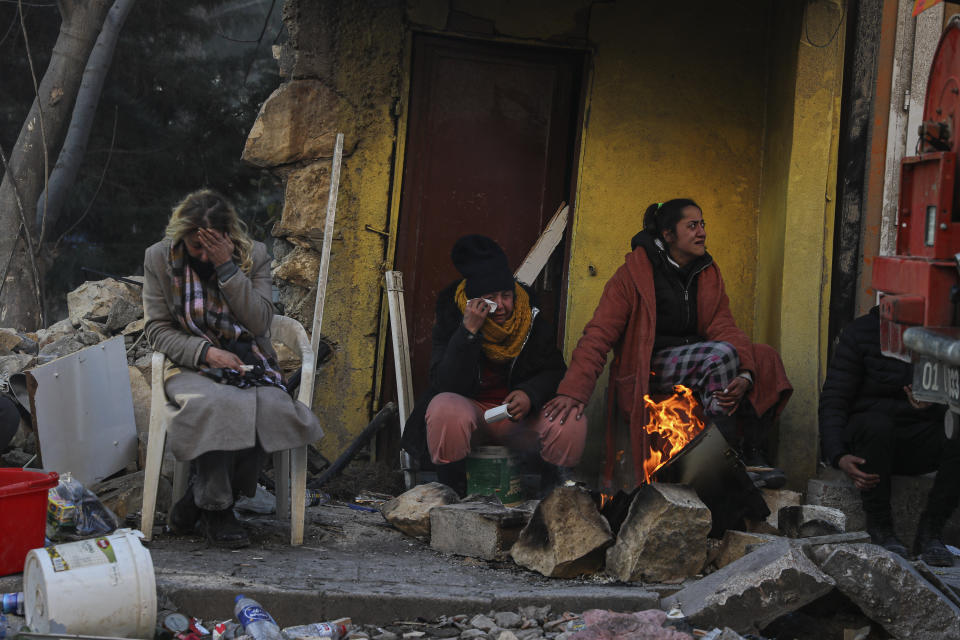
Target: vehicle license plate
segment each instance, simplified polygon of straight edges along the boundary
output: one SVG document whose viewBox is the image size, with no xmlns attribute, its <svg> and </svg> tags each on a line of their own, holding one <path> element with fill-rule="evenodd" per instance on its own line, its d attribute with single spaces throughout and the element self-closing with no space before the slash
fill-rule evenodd
<svg viewBox="0 0 960 640">
<path fill-rule="evenodd" d="M 915 354 L 913 358 L 913 395 L 918 400 L 955 405 L 960 404 L 960 368 L 925 356 Z"/>
</svg>

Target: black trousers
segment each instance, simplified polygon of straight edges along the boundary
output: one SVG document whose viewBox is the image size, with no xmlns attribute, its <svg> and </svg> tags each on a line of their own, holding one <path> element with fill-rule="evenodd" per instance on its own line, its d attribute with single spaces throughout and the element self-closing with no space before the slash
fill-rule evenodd
<svg viewBox="0 0 960 640">
<path fill-rule="evenodd" d="M 20 414 L 15 403 L 9 398 L 4 395 L 0 394 L 0 451 L 2 451 L 7 447 L 19 428 Z"/>
<path fill-rule="evenodd" d="M 191 461 L 191 483 L 195 505 L 203 510 L 217 511 L 229 508 L 241 494 L 251 497 L 255 494 L 257 481 L 266 456 L 258 442 L 253 448 L 236 451 L 210 451 Z"/>
<path fill-rule="evenodd" d="M 960 500 L 960 440 L 948 440 L 945 435 L 942 420 L 922 416 L 914 417 L 876 412 L 865 412 L 852 415 L 847 426 L 846 435 L 850 452 L 867 461 L 859 467 L 866 472 L 879 474 L 880 481 L 876 488 L 860 492 L 869 524 L 891 522 L 891 475 L 917 475 L 936 471 L 937 475 L 926 506 L 927 515 L 941 525 L 952 513 Z"/>
</svg>

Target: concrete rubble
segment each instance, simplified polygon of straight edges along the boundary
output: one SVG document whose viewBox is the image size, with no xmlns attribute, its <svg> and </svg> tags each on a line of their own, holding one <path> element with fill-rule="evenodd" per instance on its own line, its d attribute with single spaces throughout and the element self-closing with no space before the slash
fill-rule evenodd
<svg viewBox="0 0 960 640">
<path fill-rule="evenodd" d="M 692 489 L 686 486 L 655 483 L 642 486 L 634 498 L 625 521 L 621 526 L 615 543 L 606 553 L 607 572 L 623 581 L 678 582 L 697 574 L 703 567 L 707 552 L 706 539 L 712 525 L 710 512 Z"/>
<path fill-rule="evenodd" d="M 803 538 L 844 533 L 846 529 L 846 515 L 838 509 L 822 506 L 804 505 L 782 507 L 778 514 L 778 528 L 789 538 Z"/>
<path fill-rule="evenodd" d="M 785 540 L 761 544 L 752 552 L 695 582 L 661 601 L 663 607 L 679 607 L 691 623 L 700 626 L 728 626 L 740 633 L 756 633 L 781 616 L 798 609 L 831 591 L 834 586 L 834 579 L 823 572 L 796 546 Z"/>
<path fill-rule="evenodd" d="M 577 487 L 559 487 L 539 503 L 509 554 L 517 564 L 550 577 L 570 577 L 597 572 L 603 567 L 605 549 L 614 541 L 608 522 L 599 513 L 593 500 L 588 492 Z"/>
<path fill-rule="evenodd" d="M 838 589 L 859 606 L 862 611 L 894 637 L 915 637 L 930 640 L 960 640 L 960 608 L 928 582 L 908 561 L 876 545 L 870 544 L 822 545 L 810 551 L 822 570 L 834 580 Z"/>
<path fill-rule="evenodd" d="M 508 508 L 498 503 L 465 501 L 460 503 L 434 507 L 429 513 L 430 521 L 430 545 L 433 549 L 446 553 L 490 560 L 505 558 L 530 518 L 530 513 L 524 510 Z"/>
</svg>

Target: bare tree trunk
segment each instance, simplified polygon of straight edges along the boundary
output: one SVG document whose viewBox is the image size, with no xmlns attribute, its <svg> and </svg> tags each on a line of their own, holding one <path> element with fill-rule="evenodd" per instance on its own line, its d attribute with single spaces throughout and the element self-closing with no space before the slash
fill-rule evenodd
<svg viewBox="0 0 960 640">
<path fill-rule="evenodd" d="M 115 0 L 108 14 L 85 67 L 81 84 L 64 143 L 47 185 L 36 204 L 36 223 L 40 231 L 40 245 L 47 241 L 46 232 L 54 227 L 61 214 L 64 202 L 74 183 L 83 160 L 104 83 L 111 65 L 117 41 L 124 23 L 136 0 Z"/>
<path fill-rule="evenodd" d="M 83 69 L 99 33 L 110 4 L 109 0 L 58 0 L 62 20 L 59 35 L 53 50 L 50 62 L 39 84 L 38 93 L 9 157 L 9 166 L 0 185 L 0 300 L 0 326 L 31 330 L 39 327 L 41 315 L 28 249 L 22 233 L 30 233 L 33 239 L 39 238 L 35 226 L 37 200 L 44 187 L 44 156 L 60 146 L 83 75 Z M 21 215 L 17 195 L 24 208 L 23 214 L 27 224 L 33 228 L 21 229 Z M 45 272 L 44 261 L 37 255 L 40 280 Z"/>
</svg>

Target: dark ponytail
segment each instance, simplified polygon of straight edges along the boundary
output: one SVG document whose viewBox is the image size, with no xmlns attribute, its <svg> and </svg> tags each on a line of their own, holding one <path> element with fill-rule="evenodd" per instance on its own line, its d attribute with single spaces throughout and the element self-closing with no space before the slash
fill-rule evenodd
<svg viewBox="0 0 960 640">
<path fill-rule="evenodd" d="M 691 199 L 679 198 L 664 202 L 651 204 L 646 210 L 643 217 L 643 230 L 657 238 L 662 238 L 662 232 L 668 230 L 675 233 L 677 224 L 683 217 L 683 210 L 690 205 L 700 209 L 699 205 Z"/>
</svg>

